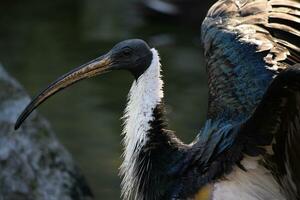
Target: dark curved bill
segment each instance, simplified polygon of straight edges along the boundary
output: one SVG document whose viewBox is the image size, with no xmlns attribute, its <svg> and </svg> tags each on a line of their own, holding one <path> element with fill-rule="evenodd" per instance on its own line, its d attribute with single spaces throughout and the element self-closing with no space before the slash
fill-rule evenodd
<svg viewBox="0 0 300 200">
<path fill-rule="evenodd" d="M 81 80 L 105 73 L 111 71 L 111 61 L 108 53 L 105 55 L 100 57 L 89 62 L 74 69 L 62 76 L 52 83 L 32 100 L 24 110 L 18 118 L 15 124 L 15 130 L 19 128 L 20 126 L 24 121 L 36 107 L 37 107 L 47 99 L 56 93 L 73 84 Z"/>
</svg>

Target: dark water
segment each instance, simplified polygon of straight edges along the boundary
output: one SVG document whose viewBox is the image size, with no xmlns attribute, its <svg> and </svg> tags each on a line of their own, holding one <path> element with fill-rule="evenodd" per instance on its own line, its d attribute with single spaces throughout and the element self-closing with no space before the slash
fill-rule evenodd
<svg viewBox="0 0 300 200">
<path fill-rule="evenodd" d="M 199 47 L 199 34 L 186 27 L 147 22 L 136 13 L 131 1 L 113 0 L 100 1 L 92 0 L 81 1 L 63 0 L 41 1 L 30 0 L 26 1 L 21 0 L 7 1 L 0 1 L 0 60 L 10 73 L 18 79 L 32 96 L 60 75 L 75 67 L 96 57 L 108 50 L 112 45 L 121 40 L 136 37 L 145 39 L 155 45 L 161 54 L 165 87 L 166 104 L 170 128 L 176 130 L 180 138 L 186 142 L 190 142 L 199 130 L 205 118 L 207 98 L 206 80 L 202 53 Z M 120 118 L 126 103 L 126 96 L 133 79 L 130 75 L 124 72 L 117 72 L 85 81 L 55 96 L 38 110 L 51 122 L 51 123 L 59 139 L 71 153 L 82 169 L 95 194 L 96 199 L 119 199 L 120 191 L 120 179 L 118 175 L 118 168 L 121 163 L 121 123 Z"/>
</svg>

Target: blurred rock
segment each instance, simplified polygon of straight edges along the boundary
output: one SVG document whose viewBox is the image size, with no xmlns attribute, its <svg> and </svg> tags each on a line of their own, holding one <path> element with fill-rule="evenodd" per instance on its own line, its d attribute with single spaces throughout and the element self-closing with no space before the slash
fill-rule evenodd
<svg viewBox="0 0 300 200">
<path fill-rule="evenodd" d="M 46 120 L 34 113 L 26 121 L 17 131 L 14 131 L 14 124 L 18 116 L 30 100 L 30 99 L 18 82 L 8 75 L 0 64 L 0 200 L 85 200 L 92 199 L 92 194 L 84 178 L 78 169 L 71 156 L 58 141 Z"/>
</svg>

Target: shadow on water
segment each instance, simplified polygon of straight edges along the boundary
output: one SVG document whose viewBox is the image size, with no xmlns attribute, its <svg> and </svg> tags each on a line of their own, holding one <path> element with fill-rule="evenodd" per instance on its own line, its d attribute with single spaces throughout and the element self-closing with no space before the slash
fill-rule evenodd
<svg viewBox="0 0 300 200">
<path fill-rule="evenodd" d="M 30 94 L 34 95 L 54 79 L 72 68 L 98 56 L 112 47 L 116 42 L 124 39 L 138 37 L 146 40 L 157 46 L 162 58 L 164 80 L 167 111 L 170 125 L 185 142 L 191 142 L 204 121 L 207 102 L 207 95 L 205 71 L 197 33 L 185 27 L 168 26 L 162 24 L 146 22 L 136 13 L 131 1 L 113 0 L 98 1 L 94 0 L 79 1 L 66 0 L 40 1 L 33 0 L 27 1 L 15 0 L 17 1 L 1 1 L 0 6 L 0 60 L 11 74 L 19 80 Z M 126 96 L 132 81 L 132 77 L 124 72 L 115 72 L 115 73 L 83 82 L 54 97 L 43 106 L 39 110 L 51 123 L 59 139 L 71 153 L 84 172 L 94 192 L 97 199 L 119 199 L 120 191 L 120 179 L 118 175 L 118 168 L 121 162 L 121 116 L 126 103 Z"/>
</svg>

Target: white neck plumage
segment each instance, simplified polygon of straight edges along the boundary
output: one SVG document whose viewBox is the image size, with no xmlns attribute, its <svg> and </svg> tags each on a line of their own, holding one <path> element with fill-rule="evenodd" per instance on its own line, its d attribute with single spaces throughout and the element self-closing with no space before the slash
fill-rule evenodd
<svg viewBox="0 0 300 200">
<path fill-rule="evenodd" d="M 123 131 L 124 137 L 123 143 L 125 148 L 123 156 L 125 157 L 120 169 L 120 172 L 123 177 L 122 186 L 122 195 L 124 199 L 131 199 L 129 198 L 138 199 L 136 188 L 140 180 L 134 173 L 136 168 L 136 160 L 140 151 L 147 142 L 147 134 L 151 127 L 149 122 L 153 120 L 153 111 L 155 108 L 161 101 L 163 97 L 163 90 L 162 92 L 163 82 L 160 75 L 161 67 L 158 53 L 155 49 L 151 49 L 153 56 L 151 64 L 145 72 L 136 80 L 133 83 L 128 96 L 128 102 L 124 116 L 124 127 Z"/>
</svg>

